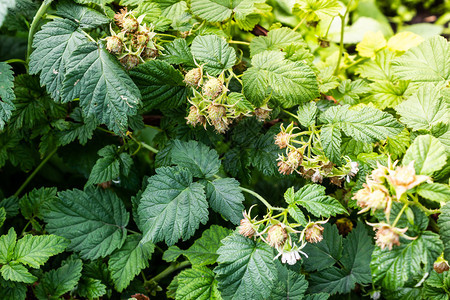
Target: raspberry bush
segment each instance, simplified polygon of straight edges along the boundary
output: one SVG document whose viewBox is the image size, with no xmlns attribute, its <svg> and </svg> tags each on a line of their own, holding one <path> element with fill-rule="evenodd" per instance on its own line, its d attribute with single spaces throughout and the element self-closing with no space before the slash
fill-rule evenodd
<svg viewBox="0 0 450 300">
<path fill-rule="evenodd" d="M 0 299 L 342 299 L 449 299 L 450 293 L 450 130 L 450 58 L 449 1 L 257 0 L 138 0 L 8 0 L 0 2 Z"/>
</svg>

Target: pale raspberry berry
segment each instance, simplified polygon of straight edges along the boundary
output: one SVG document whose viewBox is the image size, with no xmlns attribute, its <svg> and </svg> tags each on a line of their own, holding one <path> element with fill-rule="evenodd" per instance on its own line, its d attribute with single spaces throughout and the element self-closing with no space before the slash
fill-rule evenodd
<svg viewBox="0 0 450 300">
<path fill-rule="evenodd" d="M 281 248 L 284 244 L 288 236 L 286 231 L 280 224 L 276 224 L 271 226 L 268 231 L 267 241 L 270 246 L 276 248 Z"/>
<path fill-rule="evenodd" d="M 290 144 L 291 134 L 287 133 L 282 131 L 283 132 L 279 132 L 275 137 L 275 144 L 281 149 L 285 148 Z"/>
<path fill-rule="evenodd" d="M 129 70 L 135 67 L 140 63 L 140 59 L 138 56 L 130 54 L 129 54 L 120 59 L 120 62 L 125 69 Z"/>
<path fill-rule="evenodd" d="M 121 24 L 121 26 L 123 29 L 123 31 L 133 33 L 137 31 L 139 27 L 139 22 L 133 17 L 127 17 L 125 18 L 124 18 Z"/>
<path fill-rule="evenodd" d="M 197 87 L 202 77 L 202 72 L 200 68 L 195 68 L 186 73 L 184 80 L 185 83 L 190 86 Z"/>
<path fill-rule="evenodd" d="M 123 43 L 119 37 L 115 36 L 108 36 L 106 39 L 106 47 L 108 51 L 114 54 L 119 54 L 122 52 L 123 48 Z"/>
<path fill-rule="evenodd" d="M 203 95 L 207 97 L 212 99 L 216 99 L 222 92 L 224 88 L 223 84 L 222 80 L 221 82 L 218 78 L 211 78 L 204 84 L 202 89 L 203 93 Z"/>
<path fill-rule="evenodd" d="M 313 223 L 307 227 L 305 231 L 305 236 L 306 240 L 310 243 L 317 243 L 323 240 L 323 235 L 324 227 L 314 223 Z"/>
</svg>

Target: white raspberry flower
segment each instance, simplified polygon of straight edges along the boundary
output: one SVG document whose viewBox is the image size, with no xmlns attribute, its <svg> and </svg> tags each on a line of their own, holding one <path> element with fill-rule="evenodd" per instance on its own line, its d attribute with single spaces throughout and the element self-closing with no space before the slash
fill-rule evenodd
<svg viewBox="0 0 450 300">
<path fill-rule="evenodd" d="M 412 161 L 406 166 L 398 167 L 393 171 L 389 169 L 389 174 L 387 178 L 390 184 L 394 187 L 396 193 L 396 197 L 398 201 L 405 192 L 426 181 L 431 182 L 431 178 L 429 176 L 421 175 L 416 175 L 414 165 L 414 161 Z"/>
</svg>

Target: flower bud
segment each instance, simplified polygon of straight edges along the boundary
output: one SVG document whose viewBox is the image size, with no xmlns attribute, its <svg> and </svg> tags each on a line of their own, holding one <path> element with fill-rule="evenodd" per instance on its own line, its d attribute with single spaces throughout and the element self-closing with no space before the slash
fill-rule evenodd
<svg viewBox="0 0 450 300">
<path fill-rule="evenodd" d="M 310 243 L 317 243 L 323 240 L 323 235 L 322 235 L 324 228 L 317 224 L 313 223 L 307 227 L 305 231 L 305 236 L 306 240 Z"/>
<path fill-rule="evenodd" d="M 223 89 L 223 83 L 217 78 L 211 78 L 204 84 L 202 89 L 204 96 L 208 97 L 212 99 L 215 99 L 222 93 Z"/>
<path fill-rule="evenodd" d="M 405 235 L 405 233 L 409 228 L 402 228 L 404 229 L 397 228 L 385 223 L 372 224 L 368 223 L 369 225 L 373 226 L 375 231 L 377 231 L 375 237 L 377 247 L 378 245 L 382 250 L 387 247 L 390 251 L 394 245 L 400 246 L 400 242 L 399 237 L 402 236 L 402 237 L 411 240 L 416 239 Z"/>
<path fill-rule="evenodd" d="M 285 160 L 283 157 L 282 159 L 278 161 L 277 165 L 279 168 L 278 170 L 280 174 L 286 175 L 290 175 L 295 170 L 290 167 L 290 166 Z"/>
<path fill-rule="evenodd" d="M 187 85 L 191 86 L 196 87 L 198 86 L 200 81 L 202 77 L 202 72 L 200 68 L 196 68 L 187 72 L 185 76 L 184 81 Z"/>
<path fill-rule="evenodd" d="M 229 125 L 229 120 L 225 119 L 224 119 L 213 122 L 212 123 L 212 124 L 217 132 L 217 133 L 222 134 L 224 134 L 229 128 L 228 123 Z"/>
<path fill-rule="evenodd" d="M 270 246 L 276 248 L 281 248 L 284 244 L 287 238 L 287 233 L 285 229 L 279 224 L 277 224 L 271 226 L 268 231 L 267 241 Z"/>
<path fill-rule="evenodd" d="M 215 123 L 220 121 L 224 118 L 226 118 L 226 108 L 220 104 L 212 103 L 208 106 L 208 116 L 212 123 Z"/>
<path fill-rule="evenodd" d="M 121 24 L 123 31 L 133 33 L 138 30 L 139 26 L 139 22 L 133 17 L 127 17 L 125 18 L 124 18 Z"/>
<path fill-rule="evenodd" d="M 270 114 L 270 112 L 273 110 L 269 109 L 266 105 L 266 107 L 260 107 L 255 109 L 254 113 L 257 119 L 262 122 L 269 118 Z"/>
<path fill-rule="evenodd" d="M 414 162 L 413 160 L 408 166 L 397 167 L 395 171 L 389 171 L 389 175 L 387 178 L 396 191 L 396 196 L 399 200 L 403 194 L 408 190 L 426 181 L 430 181 L 431 179 L 430 177 L 423 175 L 415 175 Z"/>
<path fill-rule="evenodd" d="M 119 54 L 122 52 L 123 48 L 123 44 L 120 38 L 116 36 L 109 36 L 107 37 L 106 38 L 106 47 L 109 52 L 115 54 Z"/>
<path fill-rule="evenodd" d="M 438 257 L 438 258 L 434 264 L 433 267 L 436 272 L 440 274 L 444 272 L 449 270 L 450 268 L 450 267 L 447 260 L 444 259 L 443 255 L 442 253 L 440 257 Z"/>
<path fill-rule="evenodd" d="M 120 59 L 120 62 L 125 69 L 129 70 L 135 67 L 140 63 L 140 59 L 138 56 L 130 54 L 129 54 Z"/>
</svg>

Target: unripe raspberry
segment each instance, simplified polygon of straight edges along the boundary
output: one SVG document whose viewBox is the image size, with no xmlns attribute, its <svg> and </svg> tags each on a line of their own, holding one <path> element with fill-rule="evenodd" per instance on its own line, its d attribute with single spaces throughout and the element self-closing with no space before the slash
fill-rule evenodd
<svg viewBox="0 0 450 300">
<path fill-rule="evenodd" d="M 246 218 L 242 219 L 241 218 L 239 229 L 239 234 L 249 238 L 253 237 L 253 236 L 256 232 L 254 228 L 253 229 L 253 224 Z"/>
<path fill-rule="evenodd" d="M 306 240 L 310 243 L 317 243 L 323 240 L 323 236 L 322 234 L 324 229 L 325 228 L 317 224 L 313 223 L 313 224 L 306 228 L 305 232 L 305 236 Z"/>
<path fill-rule="evenodd" d="M 123 44 L 120 38 L 116 36 L 108 36 L 106 39 L 106 46 L 108 51 L 114 54 L 119 54 L 122 52 L 123 48 Z"/>
<path fill-rule="evenodd" d="M 148 38 L 149 39 L 147 34 L 140 32 L 139 32 L 135 34 L 133 38 L 133 43 L 138 46 L 146 46 L 148 42 Z"/>
<path fill-rule="evenodd" d="M 190 86 L 197 87 L 202 77 L 202 73 L 200 68 L 196 68 L 187 72 L 184 79 L 185 83 Z"/>
<path fill-rule="evenodd" d="M 208 116 L 212 123 L 218 122 L 222 120 L 222 119 L 226 117 L 226 108 L 223 106 L 219 104 L 211 103 L 208 107 Z"/>
<path fill-rule="evenodd" d="M 287 175 L 291 175 L 294 170 L 295 169 L 291 168 L 289 164 L 283 159 L 283 160 L 278 161 L 277 165 L 279 168 L 278 170 L 280 174 Z"/>
<path fill-rule="evenodd" d="M 186 116 L 187 123 L 195 127 L 198 123 L 205 124 L 206 122 L 206 121 L 205 117 L 200 114 L 197 107 L 195 106 L 191 106 L 190 109 L 190 111 L 187 117 Z"/>
<path fill-rule="evenodd" d="M 203 85 L 203 89 L 202 89 L 204 96 L 208 97 L 212 99 L 215 99 L 222 93 L 223 89 L 223 82 L 216 78 L 211 78 Z"/>
<path fill-rule="evenodd" d="M 270 113 L 272 110 L 267 107 L 260 107 L 255 109 L 254 113 L 257 119 L 262 122 L 269 118 L 270 114 Z"/>
<path fill-rule="evenodd" d="M 120 60 L 120 64 L 121 62 L 122 66 L 128 70 L 129 70 L 137 66 L 140 62 L 140 60 L 138 56 L 130 54 L 127 55 L 121 59 Z"/>
<path fill-rule="evenodd" d="M 277 224 L 271 226 L 268 231 L 267 241 L 270 246 L 276 248 L 281 248 L 284 244 L 287 238 L 287 233 L 285 229 L 279 224 Z"/>
<path fill-rule="evenodd" d="M 141 56 L 144 58 L 156 58 L 159 54 L 159 53 L 158 49 L 146 47 L 142 53 Z"/>
<path fill-rule="evenodd" d="M 291 150 L 288 154 L 287 159 L 288 166 L 289 164 L 293 169 L 297 169 L 300 164 L 301 164 L 303 160 L 303 156 L 300 150 L 296 149 L 295 150 Z"/>
<path fill-rule="evenodd" d="M 229 128 L 228 124 L 229 124 L 228 120 L 226 119 L 222 119 L 215 122 L 212 122 L 212 124 L 217 132 L 217 133 L 222 134 L 224 134 Z"/>
<path fill-rule="evenodd" d="M 281 149 L 285 148 L 290 144 L 291 134 L 284 132 L 279 132 L 275 137 L 275 144 L 279 146 L 280 150 Z"/>
<path fill-rule="evenodd" d="M 138 30 L 139 26 L 139 22 L 133 17 L 127 17 L 125 18 L 124 18 L 121 24 L 123 31 L 133 33 Z"/>
<path fill-rule="evenodd" d="M 319 170 L 316 170 L 314 174 L 312 175 L 311 180 L 315 183 L 321 183 L 323 179 L 323 177 Z"/>
</svg>

